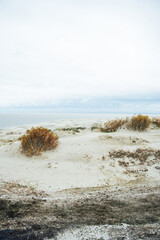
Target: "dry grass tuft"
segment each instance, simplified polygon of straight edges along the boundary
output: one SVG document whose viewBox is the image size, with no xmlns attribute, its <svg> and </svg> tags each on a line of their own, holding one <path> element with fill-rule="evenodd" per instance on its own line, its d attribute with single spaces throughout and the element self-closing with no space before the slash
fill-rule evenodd
<svg viewBox="0 0 160 240">
<path fill-rule="evenodd" d="M 140 114 L 136 116 L 134 116 L 130 119 L 126 125 L 127 128 L 130 129 L 139 131 L 143 131 L 149 127 L 151 123 L 151 121 L 149 117 L 147 116 L 145 116 Z"/>
<path fill-rule="evenodd" d="M 56 148 L 58 144 L 58 136 L 54 135 L 54 133 L 46 128 L 40 127 L 36 127 L 38 128 L 31 128 L 31 129 L 26 131 L 26 134 L 19 138 L 19 139 L 21 142 L 21 152 L 25 154 L 26 156 L 30 157 L 34 155 L 40 155 L 42 151 L 51 150 Z"/>
</svg>

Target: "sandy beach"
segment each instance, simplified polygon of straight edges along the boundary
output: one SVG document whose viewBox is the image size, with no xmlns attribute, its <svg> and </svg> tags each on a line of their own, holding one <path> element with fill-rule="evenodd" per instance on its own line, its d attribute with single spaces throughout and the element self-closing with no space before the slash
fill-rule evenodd
<svg viewBox="0 0 160 240">
<path fill-rule="evenodd" d="M 17 234 L 17 239 L 42 239 L 46 238 L 59 239 L 73 239 L 77 240 L 88 239 L 160 239 L 159 225 L 160 221 L 160 207 L 159 203 L 160 195 L 160 129 L 151 127 L 144 132 L 140 132 L 122 129 L 112 133 L 101 133 L 92 123 L 82 122 L 77 124 L 58 126 L 49 126 L 59 137 L 59 145 L 55 150 L 43 152 L 41 156 L 27 157 L 20 152 L 20 142 L 18 139 L 25 131 L 29 126 L 16 128 L 4 129 L 0 131 L 0 177 L 1 189 L 0 194 L 3 201 L 20 202 L 24 205 L 30 202 L 31 204 L 28 210 L 31 213 L 26 215 L 22 205 L 15 213 L 13 210 L 13 216 L 4 218 L 1 224 L 1 239 L 15 239 L 13 234 Z M 44 224 L 48 226 L 47 231 L 44 230 Z M 39 228 L 33 227 L 33 225 L 39 226 Z M 20 214 L 16 213 L 20 210 Z M 28 238 L 25 236 L 32 236 Z"/>
<path fill-rule="evenodd" d="M 160 240 L 160 66 L 160 1 L 156 0 L 113 0 L 64 1 L 54 0 L 34 0 L 30 1 L 20 0 L 0 0 L 0 27 L 1 31 L 0 44 L 0 183 L 0 240 Z"/>
</svg>

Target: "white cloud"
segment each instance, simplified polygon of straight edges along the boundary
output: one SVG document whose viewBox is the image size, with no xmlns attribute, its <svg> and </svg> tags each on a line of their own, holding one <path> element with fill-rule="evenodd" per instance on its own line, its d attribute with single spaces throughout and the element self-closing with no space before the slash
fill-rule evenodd
<svg viewBox="0 0 160 240">
<path fill-rule="evenodd" d="M 49 102 L 53 103 L 57 100 L 79 98 L 86 99 L 103 96 L 113 98 L 120 97 L 152 96 L 160 92 L 160 71 L 159 67 L 160 57 L 160 50 L 159 46 L 160 36 L 159 28 L 160 16 L 159 14 L 160 6 L 159 2 L 155 0 L 130 1 L 124 0 L 120 1 L 116 0 L 110 1 L 97 0 L 93 1 L 66 1 L 34 0 L 30 1 L 16 0 L 0 1 L 0 28 L 1 32 L 0 45 L 0 77 L 1 91 L 0 106 L 40 105 Z"/>
</svg>

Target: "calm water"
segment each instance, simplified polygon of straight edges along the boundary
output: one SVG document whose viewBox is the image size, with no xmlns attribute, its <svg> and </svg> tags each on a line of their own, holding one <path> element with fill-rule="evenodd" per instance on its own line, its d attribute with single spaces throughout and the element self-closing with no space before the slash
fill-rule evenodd
<svg viewBox="0 0 160 240">
<path fill-rule="evenodd" d="M 121 115 L 109 114 L 70 114 L 56 113 L 52 113 L 46 114 L 48 113 L 40 114 L 36 113 L 38 114 L 0 114 L 0 128 L 6 128 L 18 126 L 22 126 L 34 124 L 52 123 L 56 123 L 55 124 L 60 121 L 71 120 L 82 120 L 84 119 L 91 120 L 93 119 L 98 120 L 103 118 L 104 119 L 114 118 L 115 116 L 119 116 Z"/>
<path fill-rule="evenodd" d="M 36 124 L 42 124 L 46 123 L 51 124 L 55 124 L 61 121 L 63 122 L 73 120 L 87 120 L 96 121 L 112 119 L 117 118 L 122 118 L 128 116 L 132 116 L 129 114 L 87 114 L 83 113 L 79 114 L 75 113 L 48 113 L 40 114 L 36 113 L 38 114 L 0 114 L 0 128 L 8 128 L 12 127 L 29 125 Z"/>
</svg>

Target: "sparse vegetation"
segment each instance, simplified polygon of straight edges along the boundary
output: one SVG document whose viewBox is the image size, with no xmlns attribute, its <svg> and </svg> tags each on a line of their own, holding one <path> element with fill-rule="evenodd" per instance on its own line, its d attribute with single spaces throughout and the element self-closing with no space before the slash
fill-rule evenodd
<svg viewBox="0 0 160 240">
<path fill-rule="evenodd" d="M 93 123 L 90 129 L 92 130 L 90 131 L 100 131 L 101 127 L 102 127 L 100 123 Z"/>
<path fill-rule="evenodd" d="M 109 152 L 109 157 L 112 158 L 121 158 L 119 159 L 127 158 L 127 159 L 131 158 L 137 160 L 138 160 L 142 163 L 144 163 L 148 158 L 148 157 L 152 156 L 156 159 L 159 159 L 160 157 L 160 150 L 154 150 L 149 148 L 147 149 L 146 149 L 139 148 L 134 151 L 127 151 L 120 149 L 121 150 L 116 150 Z"/>
<path fill-rule="evenodd" d="M 96 126 L 92 126 L 91 129 L 91 131 L 97 130 L 99 128 Z"/>
<path fill-rule="evenodd" d="M 103 132 L 113 132 L 118 131 L 116 130 L 120 128 L 125 124 L 126 120 L 120 119 L 115 119 L 117 120 L 113 120 L 107 121 L 108 122 L 104 123 L 104 127 L 100 129 L 102 133 Z"/>
<path fill-rule="evenodd" d="M 140 115 L 134 116 L 130 119 L 126 125 L 127 128 L 132 130 L 143 131 L 149 127 L 151 123 L 151 121 L 149 117 L 144 115 L 138 114 Z"/>
<path fill-rule="evenodd" d="M 10 144 L 10 145 L 14 143 L 16 140 L 17 139 L 0 139 L 0 146 L 3 145 L 5 145 Z"/>
<path fill-rule="evenodd" d="M 133 118 L 120 119 L 110 120 L 105 123 L 104 122 L 104 127 L 100 128 L 100 131 L 103 132 L 109 133 L 110 132 L 114 132 L 121 128 L 126 128 L 132 130 L 143 131 L 149 127 L 151 123 L 151 122 L 156 125 L 159 126 L 160 126 L 160 119 L 158 118 L 152 119 L 152 122 L 151 120 L 148 116 L 142 115 L 140 114 L 136 116 L 131 117 Z"/>
<path fill-rule="evenodd" d="M 33 195 L 40 196 L 46 196 L 46 193 L 43 191 L 36 191 L 35 187 L 34 187 L 30 185 L 23 185 L 18 183 L 18 182 L 13 181 L 11 182 L 5 182 L 2 188 L 5 189 L 5 192 L 8 192 L 19 195 L 20 196 L 29 196 Z"/>
<path fill-rule="evenodd" d="M 58 136 L 55 135 L 52 131 L 42 127 L 39 127 L 35 128 L 31 128 L 31 129 L 26 131 L 26 134 L 19 138 L 19 139 L 21 142 L 21 152 L 25 154 L 25 155 L 29 157 L 35 155 L 40 155 L 42 151 L 51 150 L 56 148 L 58 144 Z"/>
<path fill-rule="evenodd" d="M 63 131 L 75 133 L 80 133 L 81 130 L 85 130 L 87 128 L 83 127 L 74 127 L 68 128 L 70 127 L 66 128 L 60 128 L 56 129 L 59 131 Z"/>
<path fill-rule="evenodd" d="M 160 118 L 156 117 L 155 117 L 151 119 L 151 123 L 157 127 L 160 127 Z"/>
</svg>

